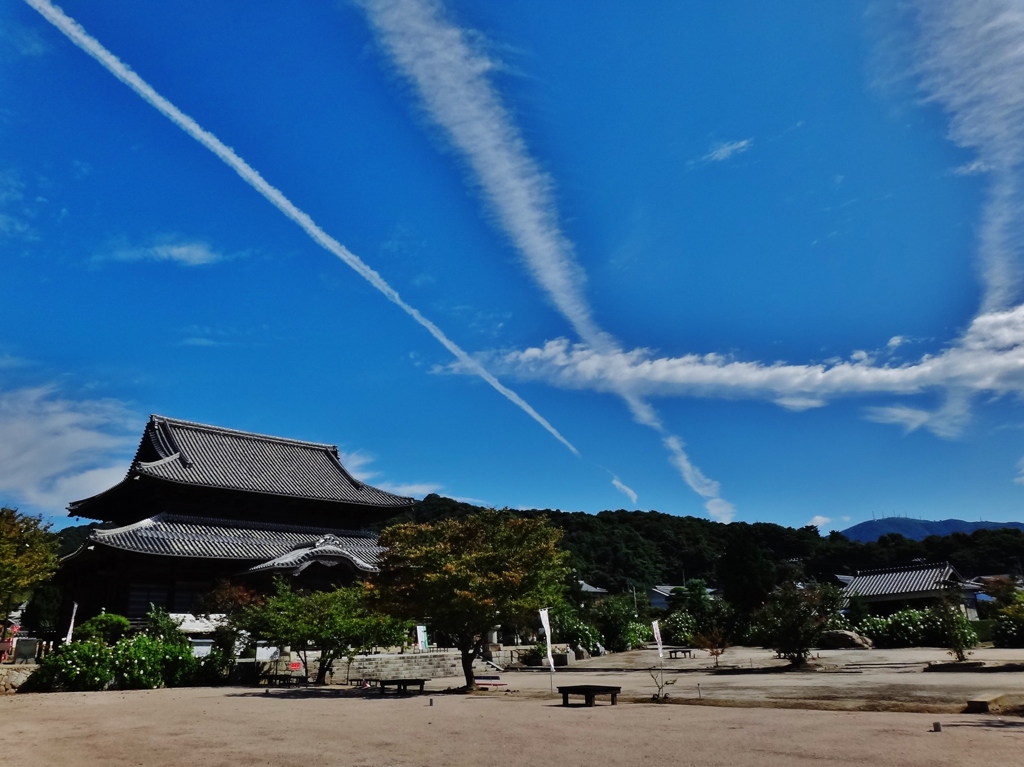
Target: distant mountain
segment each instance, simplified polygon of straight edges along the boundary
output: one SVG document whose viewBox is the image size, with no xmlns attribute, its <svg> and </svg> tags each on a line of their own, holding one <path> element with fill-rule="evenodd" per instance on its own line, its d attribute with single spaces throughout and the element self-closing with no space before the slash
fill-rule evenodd
<svg viewBox="0 0 1024 767">
<path fill-rule="evenodd" d="M 935 521 L 920 520 L 898 517 L 891 517 L 859 523 L 841 532 L 851 540 L 864 543 L 873 542 L 883 535 L 897 533 L 909 539 L 920 541 L 932 535 L 944 536 L 959 532 L 969 534 L 982 529 L 1012 528 L 1024 531 L 1024 523 L 1016 522 L 970 522 L 954 519 Z"/>
</svg>

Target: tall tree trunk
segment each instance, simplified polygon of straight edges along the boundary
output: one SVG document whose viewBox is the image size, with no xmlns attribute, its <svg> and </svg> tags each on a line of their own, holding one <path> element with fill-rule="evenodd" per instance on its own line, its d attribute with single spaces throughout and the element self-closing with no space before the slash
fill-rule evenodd
<svg viewBox="0 0 1024 767">
<path fill-rule="evenodd" d="M 331 667 L 333 662 L 333 654 L 321 652 L 316 678 L 314 684 L 319 685 L 325 685 L 327 674 Z M 306 671 L 308 679 L 308 667 Z"/>
<path fill-rule="evenodd" d="M 477 655 L 482 648 L 484 635 L 486 634 L 481 634 L 478 640 L 475 635 L 468 648 L 464 645 L 460 646 L 462 666 L 465 678 L 467 691 L 477 690 L 473 669 L 473 663 Z"/>
<path fill-rule="evenodd" d="M 461 649 L 461 661 L 466 683 L 466 690 L 471 691 L 476 689 L 475 679 L 473 669 L 473 664 L 477 651 L 475 645 L 472 649 Z"/>
</svg>

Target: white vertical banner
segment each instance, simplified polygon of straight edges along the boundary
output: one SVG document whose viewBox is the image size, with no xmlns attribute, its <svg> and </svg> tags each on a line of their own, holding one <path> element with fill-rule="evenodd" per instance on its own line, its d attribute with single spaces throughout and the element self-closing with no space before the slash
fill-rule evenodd
<svg viewBox="0 0 1024 767">
<path fill-rule="evenodd" d="M 71 618 L 67 634 L 65 640 L 66 643 L 70 643 L 72 640 L 74 625 L 78 607 L 78 603 L 74 601 L 73 608 Z"/>
<path fill-rule="evenodd" d="M 552 638 L 549 617 L 547 607 L 539 611 L 542 624 L 545 634 L 547 649 L 547 658 L 552 674 L 555 668 L 552 652 Z"/>
<path fill-rule="evenodd" d="M 418 649 L 425 651 L 429 650 L 429 644 L 426 626 L 422 625 L 417 625 L 416 627 L 417 643 Z"/>
<path fill-rule="evenodd" d="M 657 620 L 652 622 L 653 635 L 657 644 L 659 658 L 663 658 L 663 645 L 660 630 L 659 621 Z"/>
</svg>

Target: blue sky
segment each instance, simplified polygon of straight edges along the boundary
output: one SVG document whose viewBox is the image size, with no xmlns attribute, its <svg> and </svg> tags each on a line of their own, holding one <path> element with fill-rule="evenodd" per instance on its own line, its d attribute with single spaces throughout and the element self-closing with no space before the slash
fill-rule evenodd
<svg viewBox="0 0 1024 767">
<path fill-rule="evenodd" d="M 123 477 L 148 412 L 340 445 L 355 473 L 375 485 L 419 496 L 431 491 L 491 505 L 593 511 L 626 508 L 841 529 L 876 514 L 1017 520 L 1024 493 L 1024 317 L 1019 282 L 1024 228 L 1024 12 L 1011 0 L 886 3 L 487 3 L 380 0 L 301 3 L 67 1 L 0 3 L 0 440 L 0 502 L 59 518 L 67 502 L 103 489 Z"/>
</svg>

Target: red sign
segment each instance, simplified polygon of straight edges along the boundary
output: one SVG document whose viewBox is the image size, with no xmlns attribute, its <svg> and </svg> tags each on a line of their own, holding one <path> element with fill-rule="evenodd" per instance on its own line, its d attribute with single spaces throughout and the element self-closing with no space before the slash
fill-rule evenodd
<svg viewBox="0 0 1024 767">
<path fill-rule="evenodd" d="M 288 667 L 290 671 L 296 671 L 301 670 L 302 666 L 301 662 L 290 662 Z"/>
</svg>

